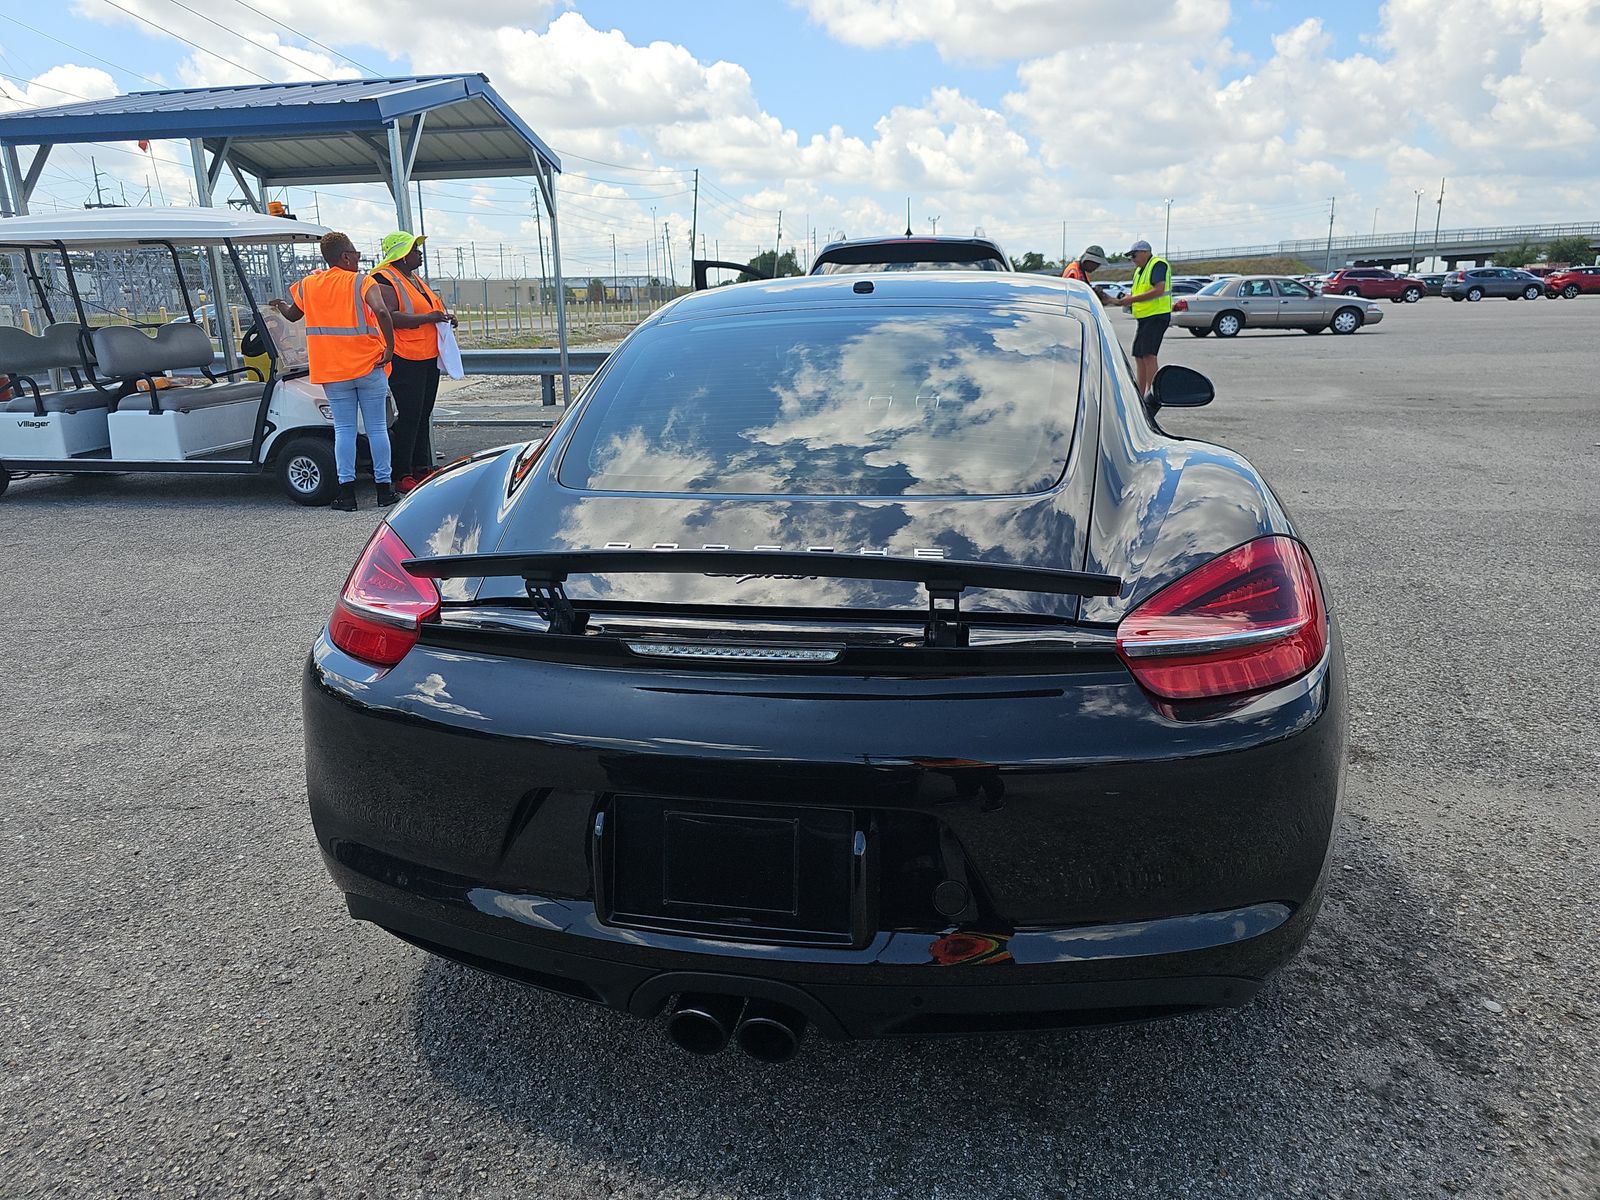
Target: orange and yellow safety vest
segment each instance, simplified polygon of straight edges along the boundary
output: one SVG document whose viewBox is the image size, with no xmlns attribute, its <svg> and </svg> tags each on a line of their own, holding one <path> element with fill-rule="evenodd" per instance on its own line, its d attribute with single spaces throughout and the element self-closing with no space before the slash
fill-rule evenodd
<svg viewBox="0 0 1600 1200">
<path fill-rule="evenodd" d="M 327 383 L 361 378 L 369 374 L 384 359 L 385 345 L 379 325 L 366 298 L 376 285 L 369 277 L 334 266 L 304 278 L 290 287 L 290 298 L 304 315 L 311 383 Z"/>
<path fill-rule="evenodd" d="M 442 302 L 420 278 L 396 268 L 382 267 L 373 273 L 395 289 L 401 311 L 410 314 L 445 311 Z M 435 359 L 439 351 L 437 326 L 431 323 L 412 328 L 402 328 L 397 323 L 394 332 L 396 355 L 411 360 L 425 361 Z"/>
</svg>

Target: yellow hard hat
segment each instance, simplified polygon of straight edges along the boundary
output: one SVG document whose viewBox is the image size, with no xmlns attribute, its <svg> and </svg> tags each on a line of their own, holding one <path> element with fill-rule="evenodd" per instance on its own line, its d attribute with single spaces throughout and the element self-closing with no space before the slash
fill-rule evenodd
<svg viewBox="0 0 1600 1200">
<path fill-rule="evenodd" d="M 381 254 L 378 265 L 381 266 L 406 256 L 414 247 L 423 243 L 426 235 L 419 236 L 403 231 L 397 231 L 383 237 L 381 244 Z"/>
</svg>

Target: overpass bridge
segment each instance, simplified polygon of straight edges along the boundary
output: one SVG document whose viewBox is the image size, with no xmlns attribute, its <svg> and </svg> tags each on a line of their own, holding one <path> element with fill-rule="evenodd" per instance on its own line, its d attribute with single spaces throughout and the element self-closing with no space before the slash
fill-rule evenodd
<svg viewBox="0 0 1600 1200">
<path fill-rule="evenodd" d="M 1199 250 L 1175 250 L 1168 256 L 1176 262 L 1279 257 L 1296 258 L 1316 267 L 1326 262 L 1329 270 L 1345 266 L 1362 265 L 1390 267 L 1427 258 L 1438 258 L 1452 271 L 1460 264 L 1487 265 L 1495 253 L 1528 243 L 1543 244 L 1560 237 L 1587 236 L 1591 250 L 1600 252 L 1600 222 L 1467 228 L 1442 230 L 1435 236 L 1432 231 L 1389 233 L 1332 238 L 1331 246 L 1326 238 L 1293 239 L 1274 243 Z"/>
</svg>

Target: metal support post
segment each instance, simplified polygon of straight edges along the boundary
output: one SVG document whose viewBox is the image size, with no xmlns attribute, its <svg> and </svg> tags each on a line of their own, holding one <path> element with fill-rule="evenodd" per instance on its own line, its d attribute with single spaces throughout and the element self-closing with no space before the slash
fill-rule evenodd
<svg viewBox="0 0 1600 1200">
<path fill-rule="evenodd" d="M 563 385 L 563 403 L 571 403 L 570 378 L 564 280 L 561 264 L 556 196 L 552 168 L 541 159 L 535 157 L 536 177 L 551 226 L 551 253 L 555 292 L 559 355 Z"/>
<path fill-rule="evenodd" d="M 237 369 L 241 365 L 231 323 L 227 318 L 227 293 L 222 252 L 219 247 L 210 247 L 206 254 L 212 282 L 212 294 L 209 301 L 214 304 L 217 317 L 216 324 L 222 345 L 225 366 L 229 371 Z M 214 186 L 223 164 L 222 158 L 227 152 L 226 142 L 219 151 L 217 159 L 208 170 L 204 141 L 200 138 L 190 138 L 190 147 L 198 201 L 201 206 L 213 206 Z"/>
<path fill-rule="evenodd" d="M 410 161 L 402 141 L 399 124 L 398 120 L 386 124 L 390 178 L 388 182 L 394 200 L 397 222 L 397 229 L 411 232 L 411 210 L 408 186 Z"/>
</svg>

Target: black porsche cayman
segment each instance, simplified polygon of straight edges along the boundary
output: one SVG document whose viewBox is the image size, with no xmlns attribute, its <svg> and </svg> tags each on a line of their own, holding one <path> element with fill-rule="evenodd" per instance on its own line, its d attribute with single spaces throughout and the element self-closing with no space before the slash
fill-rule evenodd
<svg viewBox="0 0 1600 1200">
<path fill-rule="evenodd" d="M 1232 450 L 1163 433 L 1158 408 L 1206 403 L 1212 388 L 1195 373 L 1168 366 L 1142 403 L 1102 309 L 1081 284 L 1009 273 L 899 274 L 751 283 L 692 295 L 666 307 L 625 340 L 547 440 L 483 453 L 446 469 L 389 513 L 355 566 L 303 676 L 309 801 L 323 856 L 351 912 L 435 953 L 568 996 L 666 1020 L 674 1041 L 706 1053 L 733 1041 L 760 1058 L 787 1058 L 808 1026 L 834 1038 L 1058 1028 L 1244 1003 L 1302 944 L 1321 898 L 1341 789 L 1345 719 L 1339 638 L 1311 555 L 1267 483 Z"/>
</svg>

